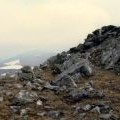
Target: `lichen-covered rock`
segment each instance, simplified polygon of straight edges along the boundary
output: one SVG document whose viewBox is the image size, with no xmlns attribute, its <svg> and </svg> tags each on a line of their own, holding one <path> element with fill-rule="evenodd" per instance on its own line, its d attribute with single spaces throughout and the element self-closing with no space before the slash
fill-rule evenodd
<svg viewBox="0 0 120 120">
<path fill-rule="evenodd" d="M 84 78 L 84 76 L 88 76 L 88 77 L 93 75 L 94 71 L 93 70 L 93 66 L 89 63 L 91 62 L 87 62 L 89 61 L 82 59 L 84 60 L 82 60 L 79 62 L 75 64 L 74 64 L 71 66 L 66 70 L 56 77 L 55 81 L 54 82 L 60 81 L 66 78 L 63 77 L 66 76 L 70 76 L 72 80 L 73 79 L 75 81 L 79 81 L 83 75 Z M 64 81 L 65 83 L 65 80 Z"/>
</svg>

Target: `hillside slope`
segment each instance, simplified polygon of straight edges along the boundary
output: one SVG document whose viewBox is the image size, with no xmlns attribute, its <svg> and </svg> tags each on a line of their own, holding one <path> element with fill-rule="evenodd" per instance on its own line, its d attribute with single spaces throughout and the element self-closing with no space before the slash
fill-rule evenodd
<svg viewBox="0 0 120 120">
<path fill-rule="evenodd" d="M 81 44 L 76 47 L 70 49 L 69 51 L 61 53 L 48 59 L 45 63 L 39 66 L 34 67 L 32 70 L 30 66 L 24 66 L 18 74 L 13 78 L 6 77 L 0 80 L 0 96 L 0 120 L 120 120 L 120 75 L 119 77 L 120 69 L 120 27 L 109 25 L 111 26 L 105 26 L 100 29 L 95 31 L 87 37 L 84 44 Z"/>
<path fill-rule="evenodd" d="M 46 89 L 42 90 L 42 91 L 37 88 L 38 87 L 34 88 L 34 84 L 33 86 L 29 86 L 28 82 L 24 87 L 24 83 L 18 80 L 15 81 L 14 79 L 9 80 L 4 80 L 0 81 L 1 94 L 4 98 L 4 102 L 0 102 L 0 119 L 3 120 L 9 120 L 7 119 L 14 120 L 20 120 L 24 117 L 27 116 L 29 120 L 62 120 L 62 118 L 65 118 L 65 120 L 91 120 L 95 119 L 99 120 L 99 115 L 98 111 L 96 106 L 100 106 L 104 105 L 103 106 L 103 112 L 107 111 L 104 107 L 104 106 L 109 107 L 113 110 L 113 115 L 110 120 L 119 120 L 120 116 L 120 77 L 111 71 L 101 70 L 102 69 L 97 69 L 96 74 L 88 79 L 89 78 L 83 78 L 79 84 L 78 83 L 79 88 L 85 86 L 91 80 L 93 81 L 93 85 L 95 88 L 103 91 L 105 95 L 105 97 L 100 99 L 101 98 L 86 98 L 76 102 L 69 102 L 64 99 L 64 96 L 69 93 L 65 93 L 67 92 L 61 93 L 57 93 L 53 91 Z M 24 105 L 21 101 L 20 103 L 12 99 L 19 93 L 22 92 L 23 89 L 30 92 L 31 95 L 33 91 L 37 93 L 37 98 L 31 98 L 36 100 L 35 101 L 31 103 L 24 103 Z M 92 110 L 92 107 L 90 110 L 86 110 L 82 112 L 82 110 L 80 110 L 79 111 L 80 107 L 84 107 L 87 109 L 86 107 L 90 105 L 91 106 L 95 105 L 96 109 L 96 110 Z M 47 81 L 51 80 L 51 76 L 50 71 L 47 71 L 43 74 L 46 74 L 45 78 L 46 76 Z M 39 100 L 39 99 L 43 101 L 42 105 L 37 105 L 37 100 Z M 21 110 L 24 110 L 28 112 L 23 114 L 26 114 L 22 116 Z M 5 92 L 7 94 L 2 94 Z M 59 111 L 60 112 L 62 113 L 60 115 Z M 77 108 L 79 112 L 77 112 Z M 50 113 L 50 111 L 52 112 L 54 113 Z M 107 120 L 109 119 L 104 119 Z"/>
</svg>

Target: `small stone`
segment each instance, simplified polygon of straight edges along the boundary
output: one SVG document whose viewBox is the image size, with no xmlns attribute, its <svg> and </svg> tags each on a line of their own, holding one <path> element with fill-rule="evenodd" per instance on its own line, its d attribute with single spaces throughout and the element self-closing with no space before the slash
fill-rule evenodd
<svg viewBox="0 0 120 120">
<path fill-rule="evenodd" d="M 76 119 L 74 120 L 85 120 L 83 119 L 86 115 L 86 113 L 81 113 L 77 115 L 76 114 Z"/>
<path fill-rule="evenodd" d="M 48 111 L 54 109 L 54 107 L 48 106 L 44 106 L 44 109 Z"/>
<path fill-rule="evenodd" d="M 14 113 L 19 113 L 20 111 L 20 106 L 10 106 L 10 107 Z"/>
<path fill-rule="evenodd" d="M 45 84 L 43 83 L 45 82 L 40 79 L 34 79 L 33 82 L 41 84 Z"/>
<path fill-rule="evenodd" d="M 32 87 L 32 83 L 29 81 L 29 83 L 28 81 L 26 85 L 29 87 Z"/>
<path fill-rule="evenodd" d="M 2 97 L 0 97 L 0 102 L 3 102 L 4 98 Z"/>
<path fill-rule="evenodd" d="M 56 91 L 60 88 L 57 86 L 51 85 L 50 83 L 46 83 L 46 86 L 45 84 L 44 88 L 49 89 L 55 91 Z"/>
<path fill-rule="evenodd" d="M 40 86 L 36 89 L 38 89 L 40 91 L 44 88 Z"/>
<path fill-rule="evenodd" d="M 23 86 L 20 84 L 15 84 L 14 86 L 19 89 L 21 89 Z"/>
<path fill-rule="evenodd" d="M 41 100 L 38 100 L 36 104 L 39 106 L 42 106 L 43 104 Z"/>
<path fill-rule="evenodd" d="M 89 105 L 84 106 L 82 109 L 85 111 L 89 111 L 91 109 L 91 105 L 87 104 Z"/>
<path fill-rule="evenodd" d="M 89 83 L 92 88 L 94 86 L 94 82 L 91 80 L 90 79 Z"/>
<path fill-rule="evenodd" d="M 55 119 L 61 119 L 59 118 L 63 117 L 63 113 L 59 111 L 49 111 L 48 115 L 52 118 Z"/>
<path fill-rule="evenodd" d="M 110 119 L 112 115 L 110 114 L 102 114 L 98 117 L 101 119 L 108 120 Z"/>
<path fill-rule="evenodd" d="M 26 116 L 27 114 L 27 113 L 26 109 L 21 109 L 20 116 Z"/>
<path fill-rule="evenodd" d="M 9 92 L 6 92 L 6 96 L 12 96 L 13 93 L 11 91 L 7 91 Z"/>
<path fill-rule="evenodd" d="M 42 117 L 46 115 L 46 112 L 40 112 L 42 113 L 37 113 L 37 115 Z"/>
<path fill-rule="evenodd" d="M 90 111 L 93 112 L 98 112 L 100 115 L 101 111 L 100 113 L 100 107 L 97 106 L 95 107 Z"/>
</svg>

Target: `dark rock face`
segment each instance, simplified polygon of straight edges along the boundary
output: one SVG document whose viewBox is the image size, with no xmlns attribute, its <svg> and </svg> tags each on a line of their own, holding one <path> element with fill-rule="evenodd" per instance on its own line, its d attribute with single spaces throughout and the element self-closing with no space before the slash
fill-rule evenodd
<svg viewBox="0 0 120 120">
<path fill-rule="evenodd" d="M 51 65 L 51 69 L 53 72 L 52 71 L 53 75 L 55 75 L 62 73 L 61 72 L 60 68 L 55 64 L 53 64 Z"/>
<path fill-rule="evenodd" d="M 89 49 L 93 47 L 98 46 L 108 39 L 114 38 L 115 40 L 117 36 L 118 38 L 120 34 L 119 35 L 120 29 L 120 28 L 115 26 L 113 26 L 109 25 L 111 26 L 106 26 L 101 28 L 101 29 L 96 30 L 91 34 L 89 34 L 85 41 L 84 45 L 84 49 L 88 50 Z"/>
<path fill-rule="evenodd" d="M 67 58 L 65 60 L 65 52 L 64 55 L 64 62 L 62 59 L 61 63 L 65 65 L 64 66 L 68 65 L 68 62 L 71 66 L 70 62 L 71 64 L 71 60 L 72 62 L 77 60 L 81 58 L 85 58 L 87 57 L 93 64 L 101 67 L 105 69 L 113 69 L 117 72 L 119 73 L 120 72 L 119 69 L 120 50 L 120 27 L 112 26 L 114 25 L 108 25 L 110 26 L 105 26 L 100 29 L 96 30 L 91 34 L 89 34 L 85 40 L 84 44 L 81 44 L 76 47 L 72 48 L 67 52 L 66 51 L 66 55 L 67 57 L 68 52 L 70 54 L 70 58 L 66 57 Z M 61 56 L 62 58 L 62 53 Z M 74 58 L 76 59 L 73 59 Z"/>
<path fill-rule="evenodd" d="M 54 63 L 57 67 L 59 71 L 58 70 L 58 74 L 67 70 L 73 65 L 79 62 L 83 59 L 86 59 L 86 61 L 91 62 L 95 65 L 101 67 L 105 69 L 112 69 L 116 71 L 118 73 L 120 72 L 119 68 L 120 50 L 120 27 L 118 27 L 110 25 L 111 26 L 106 26 L 101 28 L 101 29 L 96 30 L 91 34 L 89 34 L 85 40 L 84 44 L 81 44 L 76 47 L 72 48 L 67 52 L 64 52 L 55 56 L 48 60 L 50 63 Z M 85 69 L 87 68 L 82 68 Z"/>
<path fill-rule="evenodd" d="M 105 69 L 111 69 L 118 68 L 119 70 L 119 66 L 118 64 L 120 56 L 120 27 L 110 26 L 106 26 L 102 28 L 93 32 L 93 34 L 88 35 L 87 40 L 86 38 L 84 45 L 83 43 L 84 49 L 85 51 L 89 53 L 90 53 L 89 58 L 89 59 L 92 63 Z"/>
<path fill-rule="evenodd" d="M 61 54 L 57 54 L 57 55 L 49 59 L 50 63 L 58 64 L 62 64 L 67 60 L 67 56 L 66 52 L 62 52 Z"/>
<path fill-rule="evenodd" d="M 69 50 L 69 53 L 73 53 L 82 52 L 83 50 L 83 44 L 80 44 L 76 47 L 74 47 Z"/>
</svg>

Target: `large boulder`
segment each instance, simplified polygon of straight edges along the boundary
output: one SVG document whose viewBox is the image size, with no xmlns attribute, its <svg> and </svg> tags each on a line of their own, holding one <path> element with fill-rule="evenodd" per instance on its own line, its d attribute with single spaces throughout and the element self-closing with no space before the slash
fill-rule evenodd
<svg viewBox="0 0 120 120">
<path fill-rule="evenodd" d="M 33 72 L 30 66 L 25 66 L 20 70 L 22 71 L 18 73 L 18 76 L 20 80 L 31 81 L 35 78 L 33 77 L 35 77 Z"/>
<path fill-rule="evenodd" d="M 88 77 L 92 75 L 93 75 L 93 67 L 90 63 L 90 62 L 84 59 L 80 61 L 79 62 L 74 64 L 71 66 L 66 70 L 56 77 L 55 81 L 54 82 L 62 81 L 60 80 L 67 78 L 64 76 L 69 76 L 75 81 L 79 81 L 83 75 L 84 78 L 84 76 L 88 76 Z"/>
<path fill-rule="evenodd" d="M 23 66 L 25 67 L 21 68 L 22 73 L 31 73 L 32 71 L 31 67 L 29 66 Z"/>
</svg>

